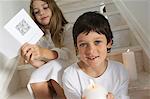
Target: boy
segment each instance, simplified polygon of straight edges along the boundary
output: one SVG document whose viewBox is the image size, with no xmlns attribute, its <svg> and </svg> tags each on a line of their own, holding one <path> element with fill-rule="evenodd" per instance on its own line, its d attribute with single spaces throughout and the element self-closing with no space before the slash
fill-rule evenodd
<svg viewBox="0 0 150 99">
<path fill-rule="evenodd" d="M 75 23 L 73 29 L 73 33 L 74 43 L 77 53 L 79 56 L 79 60 L 78 62 L 73 64 L 64 71 L 63 78 L 63 86 L 65 94 L 67 98 L 68 99 L 80 99 L 82 98 L 84 89 L 89 85 L 90 85 L 90 80 L 92 79 L 93 80 L 95 84 L 99 84 L 105 87 L 109 93 L 108 92 L 107 99 L 126 99 L 128 98 L 127 94 L 128 90 L 128 76 L 126 71 L 121 63 L 113 61 L 107 59 L 107 53 L 110 52 L 113 40 L 112 41 L 113 37 L 108 20 L 102 15 L 97 12 L 87 12 L 80 16 Z M 83 98 L 86 99 L 86 97 Z"/>
</svg>

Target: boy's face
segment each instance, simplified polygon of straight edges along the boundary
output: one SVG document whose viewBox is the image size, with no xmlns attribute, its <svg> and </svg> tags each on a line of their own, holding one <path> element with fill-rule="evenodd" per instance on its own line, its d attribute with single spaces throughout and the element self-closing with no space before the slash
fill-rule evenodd
<svg viewBox="0 0 150 99">
<path fill-rule="evenodd" d="M 77 38 L 77 46 L 80 57 L 80 61 L 84 63 L 84 66 L 90 66 L 94 67 L 97 66 L 101 66 L 101 64 L 103 64 L 106 58 L 107 54 L 107 48 L 109 44 L 107 46 L 107 40 L 105 36 L 106 35 L 96 33 L 96 32 L 91 31 L 88 35 L 85 33 L 78 34 L 80 35 Z"/>
</svg>

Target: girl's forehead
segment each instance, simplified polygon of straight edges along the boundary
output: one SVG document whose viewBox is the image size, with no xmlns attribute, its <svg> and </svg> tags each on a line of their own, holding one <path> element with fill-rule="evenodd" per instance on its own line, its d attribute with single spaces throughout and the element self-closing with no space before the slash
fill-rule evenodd
<svg viewBox="0 0 150 99">
<path fill-rule="evenodd" d="M 34 8 L 35 7 L 42 6 L 46 4 L 47 4 L 47 2 L 40 0 L 34 0 L 32 4 Z"/>
</svg>

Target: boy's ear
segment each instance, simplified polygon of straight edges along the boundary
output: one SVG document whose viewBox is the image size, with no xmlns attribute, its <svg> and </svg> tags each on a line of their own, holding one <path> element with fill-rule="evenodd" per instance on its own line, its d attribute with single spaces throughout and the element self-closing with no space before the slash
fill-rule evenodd
<svg viewBox="0 0 150 99">
<path fill-rule="evenodd" d="M 109 50 L 112 46 L 113 42 L 111 39 L 110 41 L 107 45 L 107 47 Z"/>
<path fill-rule="evenodd" d="M 78 53 L 78 49 L 79 48 L 75 47 L 76 55 L 77 57 Z"/>
<path fill-rule="evenodd" d="M 113 40 L 109 40 L 111 41 L 107 44 L 107 53 L 110 53 L 111 52 L 111 48 L 113 43 Z"/>
</svg>

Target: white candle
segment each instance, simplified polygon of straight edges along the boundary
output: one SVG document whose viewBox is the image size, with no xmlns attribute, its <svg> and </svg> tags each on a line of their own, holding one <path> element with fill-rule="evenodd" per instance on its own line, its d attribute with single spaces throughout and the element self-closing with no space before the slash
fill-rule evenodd
<svg viewBox="0 0 150 99">
<path fill-rule="evenodd" d="M 108 99 L 106 97 L 108 93 L 106 89 L 103 87 L 99 85 L 95 84 L 94 84 L 93 80 L 90 80 L 91 84 L 85 89 L 83 93 L 83 97 L 86 97 L 86 99 Z"/>
<path fill-rule="evenodd" d="M 127 52 L 122 53 L 123 63 L 128 71 L 130 80 L 133 81 L 133 80 L 137 80 L 137 75 L 136 64 L 134 52 L 130 51 L 129 50 L 128 48 Z"/>
</svg>

